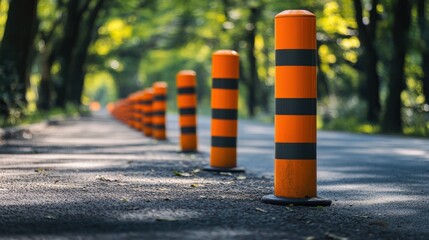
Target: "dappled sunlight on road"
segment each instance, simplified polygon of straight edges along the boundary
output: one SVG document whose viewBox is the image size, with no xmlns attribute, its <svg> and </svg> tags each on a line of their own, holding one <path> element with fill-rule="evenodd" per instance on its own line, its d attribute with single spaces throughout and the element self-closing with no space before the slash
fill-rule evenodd
<svg viewBox="0 0 429 240">
<path fill-rule="evenodd" d="M 427 206 L 429 202 L 427 183 L 429 179 L 429 140 L 403 137 L 344 133 L 338 132 L 318 131 L 318 191 L 320 196 L 335 200 L 333 204 L 363 212 L 370 212 L 374 216 L 387 216 L 392 225 L 401 222 L 406 227 L 417 227 L 424 222 L 428 213 Z M 274 155 L 273 124 L 256 123 L 252 121 L 240 121 L 238 139 L 238 164 L 249 172 L 264 176 L 273 177 L 273 162 Z M 210 117 L 199 117 L 199 125 L 200 149 L 209 153 L 210 147 Z M 174 119 L 175 115 L 169 118 Z M 408 218 L 400 219 L 404 216 Z"/>
<path fill-rule="evenodd" d="M 203 213 L 202 212 L 194 211 L 187 209 L 155 209 L 157 210 L 149 209 L 144 209 L 136 211 L 123 213 L 119 213 L 117 217 L 118 221 L 135 221 L 144 222 L 167 221 L 180 221 L 187 220 L 200 217 Z"/>
<path fill-rule="evenodd" d="M 209 208 L 213 202 L 224 201 L 227 206 L 245 203 L 258 203 L 261 196 L 272 192 L 274 153 L 273 128 L 272 124 L 255 123 L 251 121 L 239 122 L 238 149 L 238 165 L 247 170 L 247 180 L 240 180 L 234 175 L 214 175 L 202 172 L 192 163 L 207 164 L 210 150 L 210 117 L 198 117 L 199 154 L 178 154 L 178 125 L 176 116 L 171 115 L 167 124 L 169 140 L 160 144 L 124 127 L 110 123 L 118 128 L 107 130 L 99 127 L 97 120 L 106 121 L 104 116 L 96 115 L 94 119 L 85 119 L 86 128 L 65 124 L 64 131 L 58 132 L 59 126 L 49 127 L 29 141 L 10 141 L 0 148 L 0 182 L 7 182 L 1 186 L 0 200 L 2 204 L 23 213 L 29 208 L 42 210 L 42 219 L 52 215 L 43 211 L 48 205 L 50 209 L 75 208 L 78 213 L 91 212 L 85 223 L 92 222 L 91 216 L 98 216 L 100 221 L 107 225 L 118 221 L 124 224 L 184 222 L 201 221 L 206 213 L 203 208 L 186 208 L 190 197 L 199 202 L 206 201 Z M 429 140 L 397 137 L 373 136 L 334 132 L 318 131 L 318 195 L 334 200 L 330 211 L 344 211 L 358 218 L 383 219 L 389 226 L 422 231 L 427 231 L 423 227 L 427 215 L 429 171 Z M 235 230 L 224 234 L 238 236 L 250 236 L 251 232 Z M 198 230 L 187 232 L 208 237 L 211 233 L 209 229 Z M 51 216 L 57 219 L 68 216 L 70 221 L 81 222 L 78 217 L 67 215 Z M 248 180 L 254 176 L 260 177 L 256 185 L 249 185 Z M 255 192 L 239 192 L 244 185 Z M 260 212 L 275 206 L 263 205 L 262 210 L 250 210 Z M 105 204 L 113 208 L 108 211 L 104 209 Z M 178 173 L 187 169 L 184 177 Z M 26 219 L 26 215 L 21 215 L 21 220 Z M 212 195 L 206 194 L 209 189 Z"/>
</svg>

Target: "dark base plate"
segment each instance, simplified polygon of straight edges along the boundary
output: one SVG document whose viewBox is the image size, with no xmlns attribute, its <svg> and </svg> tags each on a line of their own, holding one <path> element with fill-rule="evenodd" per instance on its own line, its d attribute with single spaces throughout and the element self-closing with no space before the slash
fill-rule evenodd
<svg viewBox="0 0 429 240">
<path fill-rule="evenodd" d="M 267 195 L 262 197 L 261 201 L 264 203 L 278 205 L 287 205 L 308 206 L 330 206 L 332 202 L 331 200 L 321 198 L 317 197 L 313 198 L 290 198 L 278 197 L 272 194 L 271 195 Z"/>
<path fill-rule="evenodd" d="M 242 173 L 246 171 L 242 168 L 234 167 L 236 168 L 223 168 L 208 166 L 203 168 L 204 171 L 215 172 L 223 172 L 238 173 Z"/>
</svg>

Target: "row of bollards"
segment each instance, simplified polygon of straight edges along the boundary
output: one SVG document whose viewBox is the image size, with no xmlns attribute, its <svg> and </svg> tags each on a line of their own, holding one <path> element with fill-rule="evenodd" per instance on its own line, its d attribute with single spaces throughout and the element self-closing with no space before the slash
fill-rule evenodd
<svg viewBox="0 0 429 240">
<path fill-rule="evenodd" d="M 316 54 L 316 22 L 315 15 L 305 10 L 288 10 L 282 12 L 275 17 L 275 71 L 276 75 L 275 84 L 275 120 L 274 125 L 275 135 L 274 194 L 262 197 L 262 202 L 266 203 L 284 205 L 329 206 L 331 201 L 317 197 L 316 130 L 317 101 Z M 221 50 L 213 53 L 212 58 L 211 119 L 211 137 L 210 166 L 203 169 L 207 171 L 228 172 L 244 172 L 242 168 L 237 168 L 237 137 L 239 82 L 239 72 L 240 66 L 238 53 L 231 50 Z M 130 126 L 157 140 L 166 140 L 166 112 L 167 84 L 163 82 L 155 82 L 152 87 L 132 94 L 126 99 L 118 101 L 111 110 L 113 116 Z M 196 111 L 197 107 L 196 86 L 196 73 L 191 70 L 184 70 L 177 73 L 176 77 L 177 95 L 177 104 L 179 111 L 180 145 L 182 152 L 197 152 L 198 148 Z"/>
</svg>

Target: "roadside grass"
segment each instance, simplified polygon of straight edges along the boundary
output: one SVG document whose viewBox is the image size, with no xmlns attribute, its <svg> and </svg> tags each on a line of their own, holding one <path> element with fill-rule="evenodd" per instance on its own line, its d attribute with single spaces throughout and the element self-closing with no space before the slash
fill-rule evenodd
<svg viewBox="0 0 429 240">
<path fill-rule="evenodd" d="M 12 119 L 4 120 L 0 121 L 0 128 L 14 127 L 14 126 L 31 124 L 40 122 L 46 120 L 60 118 L 72 117 L 85 116 L 90 116 L 90 111 L 88 107 L 84 106 L 79 107 L 75 105 L 69 104 L 64 108 L 53 108 L 47 111 L 40 110 L 30 111 L 26 110 L 23 118 L 19 119 Z"/>
</svg>

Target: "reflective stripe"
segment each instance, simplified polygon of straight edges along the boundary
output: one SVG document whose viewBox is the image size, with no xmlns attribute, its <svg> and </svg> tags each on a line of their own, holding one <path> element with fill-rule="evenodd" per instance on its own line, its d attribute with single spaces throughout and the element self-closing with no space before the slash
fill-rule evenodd
<svg viewBox="0 0 429 240">
<path fill-rule="evenodd" d="M 212 87 L 212 88 L 221 89 L 228 89 L 237 90 L 238 88 L 238 79 L 230 78 L 213 78 Z"/>
<path fill-rule="evenodd" d="M 275 159 L 290 159 L 294 160 L 299 159 L 303 160 L 306 159 L 310 160 L 314 160 L 316 159 L 317 151 L 317 147 L 316 143 L 275 143 Z"/>
<path fill-rule="evenodd" d="M 317 54 L 316 49 L 280 49 L 275 51 L 275 55 L 276 66 L 316 66 L 316 58 Z"/>
<path fill-rule="evenodd" d="M 211 139 L 211 146 L 214 147 L 227 147 L 236 148 L 236 137 L 224 137 L 212 136 Z"/>
<path fill-rule="evenodd" d="M 276 98 L 275 101 L 275 114 L 278 115 L 316 115 L 317 113 L 317 100 L 314 98 Z"/>
<path fill-rule="evenodd" d="M 237 109 L 212 109 L 212 118 L 215 119 L 222 119 L 233 120 L 237 120 Z"/>
</svg>

